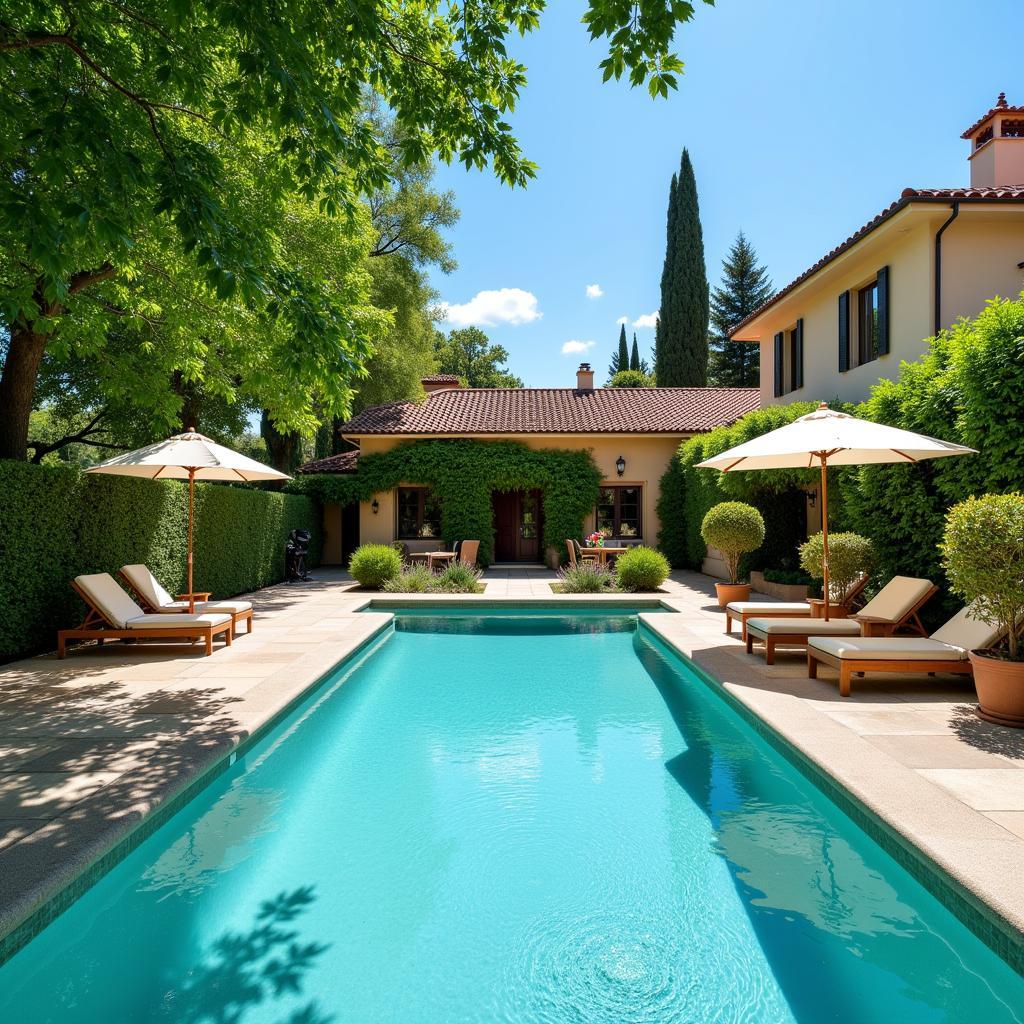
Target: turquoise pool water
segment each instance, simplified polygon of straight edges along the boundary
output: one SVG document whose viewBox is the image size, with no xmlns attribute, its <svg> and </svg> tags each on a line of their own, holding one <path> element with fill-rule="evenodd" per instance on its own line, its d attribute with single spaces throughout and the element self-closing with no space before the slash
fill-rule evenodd
<svg viewBox="0 0 1024 1024">
<path fill-rule="evenodd" d="M 628 617 L 576 617 L 409 615 L 358 663 L 347 668 L 94 887 L 0 970 L 0 1021 L 21 1024 L 265 1024 L 506 1022 L 520 1024 L 671 1024 L 809 1022 L 997 1024 L 1024 1018 L 1024 983 L 751 730 L 675 657 Z"/>
</svg>

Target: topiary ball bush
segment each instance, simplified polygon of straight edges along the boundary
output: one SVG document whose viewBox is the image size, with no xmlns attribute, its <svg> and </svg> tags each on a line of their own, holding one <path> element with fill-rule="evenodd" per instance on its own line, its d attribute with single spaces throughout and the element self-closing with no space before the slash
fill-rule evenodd
<svg viewBox="0 0 1024 1024">
<path fill-rule="evenodd" d="M 830 534 L 829 541 L 830 599 L 841 603 L 858 580 L 872 571 L 875 563 L 875 549 L 870 540 L 856 533 L 847 532 Z M 800 564 L 809 575 L 818 580 L 823 579 L 823 535 L 819 532 L 808 539 L 799 549 Z"/>
<path fill-rule="evenodd" d="M 765 535 L 764 519 L 757 508 L 742 502 L 731 501 L 717 504 L 706 513 L 701 526 L 701 534 L 706 544 L 720 550 L 726 558 L 732 584 L 738 583 L 738 566 L 740 555 L 754 551 L 762 545 Z"/>
<path fill-rule="evenodd" d="M 1003 629 L 1007 639 L 1010 660 L 1024 660 L 1024 654 L 1018 636 L 1024 617 L 1024 494 L 1016 493 L 992 494 L 970 498 L 952 507 L 947 515 L 944 538 L 940 548 L 951 590 L 973 607 L 977 618 Z"/>
<path fill-rule="evenodd" d="M 373 589 L 379 589 L 386 583 L 400 574 L 402 568 L 400 555 L 388 544 L 365 544 L 358 547 L 351 557 L 348 571 L 361 586 Z"/>
<path fill-rule="evenodd" d="M 618 557 L 615 567 L 615 572 L 621 589 L 629 591 L 651 591 L 659 589 L 669 574 L 670 566 L 667 559 L 658 551 L 649 547 L 638 546 L 630 549 Z"/>
</svg>

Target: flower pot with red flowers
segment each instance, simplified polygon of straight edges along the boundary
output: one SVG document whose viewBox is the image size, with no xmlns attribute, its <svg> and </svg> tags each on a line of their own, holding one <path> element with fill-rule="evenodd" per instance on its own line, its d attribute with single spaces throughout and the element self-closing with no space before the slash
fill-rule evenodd
<svg viewBox="0 0 1024 1024">
<path fill-rule="evenodd" d="M 1024 620 L 1024 494 L 1012 493 L 1001 495 L 991 494 L 969 499 L 953 507 L 948 514 L 941 550 L 951 589 L 972 606 L 972 616 L 1000 629 L 1004 640 L 998 647 L 969 651 L 979 703 L 978 716 L 995 723 L 1024 729 L 1024 647 L 1019 636 Z"/>
<path fill-rule="evenodd" d="M 738 577 L 739 558 L 745 553 L 756 550 L 764 541 L 765 527 L 762 515 L 756 508 L 741 502 L 723 502 L 710 509 L 702 521 L 701 533 L 705 543 L 721 551 L 728 567 L 730 575 L 730 583 L 716 583 L 716 590 L 719 607 L 724 608 L 731 602 L 748 600 L 750 595 L 750 585 L 740 583 Z"/>
</svg>

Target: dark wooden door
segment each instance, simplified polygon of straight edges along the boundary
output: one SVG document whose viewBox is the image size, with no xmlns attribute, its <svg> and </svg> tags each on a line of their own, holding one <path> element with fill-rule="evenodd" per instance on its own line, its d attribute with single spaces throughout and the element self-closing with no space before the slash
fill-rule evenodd
<svg viewBox="0 0 1024 1024">
<path fill-rule="evenodd" d="M 521 491 L 507 492 L 494 491 L 492 495 L 493 521 L 495 536 L 495 562 L 539 561 L 542 529 L 540 491 L 525 492 Z"/>
</svg>

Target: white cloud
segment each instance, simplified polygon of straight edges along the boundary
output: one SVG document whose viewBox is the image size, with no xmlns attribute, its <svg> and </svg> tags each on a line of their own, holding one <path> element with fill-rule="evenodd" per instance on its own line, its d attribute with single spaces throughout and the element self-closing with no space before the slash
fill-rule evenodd
<svg viewBox="0 0 1024 1024">
<path fill-rule="evenodd" d="M 541 317 L 536 296 L 529 292 L 516 288 L 504 288 L 496 290 L 479 291 L 471 300 L 462 304 L 441 303 L 441 310 L 445 320 L 457 327 L 478 326 L 492 326 L 502 323 L 516 325 L 533 322 Z"/>
<path fill-rule="evenodd" d="M 620 316 L 616 321 L 616 325 L 626 325 L 629 321 L 629 316 Z"/>
<path fill-rule="evenodd" d="M 562 345 L 561 352 L 564 355 L 583 354 L 596 345 L 596 342 L 592 340 L 569 340 Z"/>
<path fill-rule="evenodd" d="M 588 299 L 596 299 L 601 297 L 605 294 L 599 284 L 590 284 L 586 286 L 586 295 Z"/>
<path fill-rule="evenodd" d="M 642 315 L 632 323 L 634 327 L 643 328 L 655 328 L 659 318 L 659 311 L 655 310 L 654 312 Z"/>
</svg>

